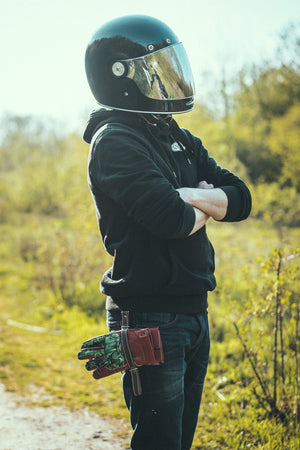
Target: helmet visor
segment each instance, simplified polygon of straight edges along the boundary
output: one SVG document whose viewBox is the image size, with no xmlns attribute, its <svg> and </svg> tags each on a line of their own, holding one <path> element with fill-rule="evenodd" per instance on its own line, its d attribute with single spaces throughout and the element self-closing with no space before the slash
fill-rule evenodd
<svg viewBox="0 0 300 450">
<path fill-rule="evenodd" d="M 188 58 L 182 43 L 180 43 L 167 47 L 142 57 L 120 61 L 127 66 L 127 77 L 133 80 L 143 95 L 149 98 L 157 100 L 170 100 L 185 99 L 194 96 L 194 84 L 193 77 Z"/>
</svg>

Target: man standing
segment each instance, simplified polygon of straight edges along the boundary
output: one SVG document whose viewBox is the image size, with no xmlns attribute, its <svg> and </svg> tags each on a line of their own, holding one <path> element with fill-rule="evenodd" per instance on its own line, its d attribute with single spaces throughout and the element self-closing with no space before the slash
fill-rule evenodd
<svg viewBox="0 0 300 450">
<path fill-rule="evenodd" d="M 167 25 L 153 17 L 133 15 L 115 19 L 101 26 L 91 39 L 86 52 L 86 72 L 91 91 L 102 108 L 91 114 L 84 136 L 86 142 L 91 143 L 88 168 L 89 185 L 94 201 L 102 240 L 107 252 L 113 256 L 113 266 L 102 276 L 101 289 L 107 296 L 107 319 L 109 330 L 119 330 L 122 310 L 130 311 L 130 327 L 159 327 L 163 345 L 165 361 L 162 365 L 144 366 L 139 369 L 143 394 L 134 397 L 130 376 L 126 371 L 123 377 L 123 388 L 133 430 L 131 445 L 132 450 L 186 450 L 191 448 L 197 421 L 208 361 L 210 344 L 207 311 L 207 292 L 215 289 L 214 264 L 214 251 L 206 233 L 206 223 L 210 218 L 220 221 L 239 221 L 248 217 L 251 209 L 251 194 L 242 180 L 227 170 L 222 168 L 209 156 L 200 139 L 178 126 L 172 115 L 192 110 L 194 101 L 194 88 L 193 77 L 183 45 Z"/>
</svg>

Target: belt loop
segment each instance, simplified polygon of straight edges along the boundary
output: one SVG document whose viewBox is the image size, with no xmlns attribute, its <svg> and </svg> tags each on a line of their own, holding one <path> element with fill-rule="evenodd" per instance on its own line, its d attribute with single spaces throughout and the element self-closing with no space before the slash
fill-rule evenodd
<svg viewBox="0 0 300 450">
<path fill-rule="evenodd" d="M 122 322 L 121 323 L 122 329 L 128 329 L 129 327 L 129 311 L 122 311 L 121 314 L 122 318 Z"/>
</svg>

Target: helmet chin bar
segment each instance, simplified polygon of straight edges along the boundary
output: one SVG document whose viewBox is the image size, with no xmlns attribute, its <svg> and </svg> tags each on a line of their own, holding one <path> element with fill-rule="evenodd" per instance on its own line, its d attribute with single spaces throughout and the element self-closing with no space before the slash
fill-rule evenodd
<svg viewBox="0 0 300 450">
<path fill-rule="evenodd" d="M 128 107 L 124 106 L 114 105 L 108 105 L 101 102 L 98 102 L 99 105 L 109 109 L 136 113 L 147 114 L 147 113 L 155 115 L 161 115 L 182 114 L 188 112 L 192 110 L 194 106 L 194 98 L 184 99 L 187 101 L 181 100 L 175 100 L 169 105 L 169 109 L 163 108 L 162 104 L 160 108 L 151 107 L 143 109 L 133 105 L 128 100 Z M 129 94 L 126 91 L 126 97 L 128 98 Z"/>
</svg>

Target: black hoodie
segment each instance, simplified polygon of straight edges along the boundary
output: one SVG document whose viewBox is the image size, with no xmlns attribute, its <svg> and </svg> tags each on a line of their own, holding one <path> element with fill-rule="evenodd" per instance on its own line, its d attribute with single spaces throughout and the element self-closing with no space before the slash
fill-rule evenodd
<svg viewBox="0 0 300 450">
<path fill-rule="evenodd" d="M 156 311 L 186 313 L 200 312 L 207 308 L 207 291 L 213 290 L 216 285 L 214 274 L 214 250 L 207 236 L 205 226 L 189 237 L 195 221 L 194 208 L 181 199 L 176 189 L 180 187 L 196 187 L 200 181 L 204 180 L 223 190 L 228 198 L 228 211 L 223 221 L 241 221 L 249 215 L 251 208 L 251 195 L 243 181 L 225 169 L 220 168 L 208 154 L 201 141 L 186 130 L 179 128 L 174 119 L 160 122 L 155 126 L 148 123 L 138 114 L 118 111 L 99 110 L 92 113 L 84 135 L 84 141 L 91 143 L 88 166 L 88 182 L 95 204 L 99 227 L 105 249 L 114 258 L 113 265 L 103 276 L 101 283 L 101 291 L 112 299 L 121 309 L 140 311 Z"/>
</svg>

